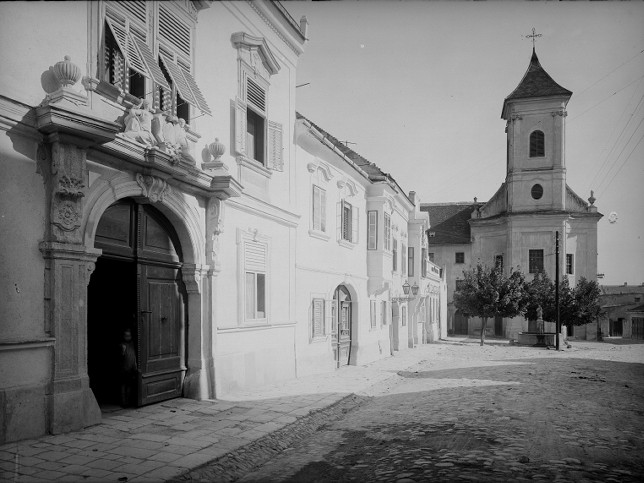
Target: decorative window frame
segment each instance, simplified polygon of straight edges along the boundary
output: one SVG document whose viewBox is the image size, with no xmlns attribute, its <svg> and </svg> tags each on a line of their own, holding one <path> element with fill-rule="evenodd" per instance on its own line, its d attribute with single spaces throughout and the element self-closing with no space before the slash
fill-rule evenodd
<svg viewBox="0 0 644 483">
<path fill-rule="evenodd" d="M 234 101 L 234 145 L 237 155 L 237 161 L 240 166 L 249 168 L 270 179 L 273 171 L 284 172 L 284 130 L 282 124 L 272 121 L 269 117 L 270 96 L 269 92 L 271 76 L 278 73 L 280 69 L 280 65 L 263 37 L 256 37 L 244 32 L 237 32 L 232 34 L 231 41 L 238 53 L 238 96 Z M 248 156 L 247 135 L 248 114 L 249 110 L 264 120 L 263 133 L 262 160 L 255 159 Z M 263 93 L 263 103 L 257 102 L 258 96 L 249 94 L 249 82 L 254 83 L 257 91 Z"/>
<path fill-rule="evenodd" d="M 238 310 L 238 326 L 262 326 L 269 325 L 270 321 L 271 307 L 271 238 L 267 236 L 259 234 L 258 229 L 252 229 L 244 230 L 238 227 L 236 240 L 237 244 L 237 254 L 238 262 L 237 266 Z M 264 296 L 265 312 L 265 317 L 261 318 L 246 318 L 246 272 L 248 271 L 265 274 L 265 292 Z M 264 270 L 259 269 L 253 270 L 252 266 L 246 258 L 246 246 L 252 244 L 259 245 L 264 247 L 265 256 L 263 266 Z"/>
<path fill-rule="evenodd" d="M 388 252 L 391 252 L 392 248 L 392 225 L 391 214 L 385 211 L 383 213 L 384 222 L 383 224 L 384 238 L 383 249 Z"/>
<path fill-rule="evenodd" d="M 327 209 L 328 205 L 326 193 L 327 194 L 326 189 L 316 184 L 311 184 L 311 206 L 310 213 L 311 217 L 309 233 L 310 236 L 326 241 L 330 240 L 330 236 L 328 233 L 328 228 Z M 320 226 L 316 228 L 315 211 L 316 188 L 320 193 Z"/>
<path fill-rule="evenodd" d="M 375 299 L 370 299 L 370 331 L 376 330 L 378 328 L 377 309 L 377 300 Z"/>
</svg>

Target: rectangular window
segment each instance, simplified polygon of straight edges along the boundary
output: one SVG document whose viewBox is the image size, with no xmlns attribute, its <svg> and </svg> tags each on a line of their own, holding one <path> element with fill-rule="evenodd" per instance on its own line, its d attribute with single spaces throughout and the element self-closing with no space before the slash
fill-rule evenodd
<svg viewBox="0 0 644 483">
<path fill-rule="evenodd" d="M 457 279 L 455 282 L 455 288 L 457 291 L 462 289 L 464 281 L 460 279 Z"/>
<path fill-rule="evenodd" d="M 266 317 L 265 308 L 265 274 L 262 273 L 246 272 L 246 319 L 262 319 Z"/>
<path fill-rule="evenodd" d="M 389 214 L 385 213 L 384 214 L 384 249 L 388 251 L 391 250 L 391 218 Z"/>
<path fill-rule="evenodd" d="M 461 264 L 465 263 L 464 256 L 464 252 L 456 252 L 455 255 L 455 263 L 457 264 Z"/>
<path fill-rule="evenodd" d="M 323 337 L 325 334 L 325 303 L 324 299 L 318 298 L 314 298 L 312 302 L 312 338 Z"/>
<path fill-rule="evenodd" d="M 414 274 L 414 247 L 409 247 L 408 250 L 408 276 L 413 278 Z"/>
<path fill-rule="evenodd" d="M 342 203 L 341 237 L 343 240 L 352 241 L 352 206 L 344 200 Z"/>
<path fill-rule="evenodd" d="M 377 306 L 376 304 L 376 300 L 370 300 L 370 318 L 371 328 L 376 328 L 377 326 L 377 319 L 376 310 Z"/>
<path fill-rule="evenodd" d="M 434 252 L 430 252 L 429 254 L 428 252 L 428 259 L 432 262 L 436 261 L 435 260 L 435 256 Z M 426 250 L 425 248 L 424 250 Z"/>
<path fill-rule="evenodd" d="M 427 253 L 427 249 L 425 248 L 421 248 L 421 277 L 425 278 L 427 275 L 427 260 L 428 258 Z M 434 260 L 430 256 L 429 260 Z"/>
<path fill-rule="evenodd" d="M 322 232 L 326 232 L 326 191 L 319 187 L 314 185 L 313 188 L 313 229 Z"/>
<path fill-rule="evenodd" d="M 248 157 L 264 164 L 264 149 L 265 143 L 264 139 L 265 135 L 265 129 L 264 118 L 251 109 L 247 109 L 246 114 L 247 114 L 246 153 Z"/>
<path fill-rule="evenodd" d="M 382 300 L 381 305 L 381 325 L 383 326 L 387 325 L 387 302 Z"/>
<path fill-rule="evenodd" d="M 542 248 L 537 250 L 529 250 L 529 273 L 539 273 L 544 271 L 544 252 Z"/>
<path fill-rule="evenodd" d="M 397 242 L 398 241 L 394 237 L 393 241 L 392 258 L 393 264 L 392 269 L 395 273 L 396 272 L 398 268 L 397 264 L 398 264 Z"/>
<path fill-rule="evenodd" d="M 243 302 L 244 306 L 243 314 L 246 321 L 254 321 L 267 318 L 266 302 L 267 284 L 266 272 L 267 268 L 267 264 L 268 244 L 246 239 L 243 243 L 243 271 L 242 275 L 244 282 L 244 298 Z"/>
<path fill-rule="evenodd" d="M 495 268 L 503 269 L 503 255 L 496 255 L 495 258 Z"/>
<path fill-rule="evenodd" d="M 404 277 L 407 273 L 407 248 L 405 244 L 401 244 L 401 266 L 402 274 Z"/>
<path fill-rule="evenodd" d="M 378 211 L 368 211 L 368 240 L 367 249 L 372 250 L 377 250 L 377 239 L 378 223 L 377 225 L 378 217 Z"/>
<path fill-rule="evenodd" d="M 407 324 L 407 308 L 406 306 L 402 306 L 401 309 L 401 324 L 402 326 L 406 326 Z"/>
<path fill-rule="evenodd" d="M 569 275 L 573 275 L 575 272 L 575 256 L 571 253 L 566 253 L 566 273 Z"/>
</svg>

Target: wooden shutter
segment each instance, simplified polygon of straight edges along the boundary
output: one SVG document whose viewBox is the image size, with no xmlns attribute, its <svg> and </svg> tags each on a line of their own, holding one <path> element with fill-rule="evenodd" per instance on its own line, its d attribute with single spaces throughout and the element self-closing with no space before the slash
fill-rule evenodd
<svg viewBox="0 0 644 483">
<path fill-rule="evenodd" d="M 197 107 L 204 113 L 211 114 L 210 108 L 208 106 L 206 101 L 195 80 L 191 74 L 185 69 L 180 67 L 179 69 L 183 76 L 193 95 Z"/>
<path fill-rule="evenodd" d="M 254 106 L 261 111 L 264 112 L 266 111 L 266 93 L 264 89 L 251 79 L 248 77 L 246 77 L 246 101 Z"/>
<path fill-rule="evenodd" d="M 170 59 L 161 53 L 159 57 L 160 57 L 169 75 L 179 94 L 183 100 L 196 107 L 197 105 L 193 95 L 182 73 L 182 69 Z"/>
<path fill-rule="evenodd" d="M 325 326 L 326 322 L 325 317 L 325 299 L 317 298 L 312 300 L 312 337 L 317 337 L 325 335 Z"/>
<path fill-rule="evenodd" d="M 136 37 L 132 36 L 134 43 L 138 49 L 141 56 L 153 81 L 165 89 L 172 90 L 161 70 L 152 52 L 146 43 Z"/>
<path fill-rule="evenodd" d="M 147 77 L 149 76 L 147 69 L 135 45 L 131 35 L 129 35 L 124 25 L 121 24 L 112 18 L 106 17 L 106 22 L 112 33 L 118 45 L 130 68 Z"/>
<path fill-rule="evenodd" d="M 239 98 L 236 98 L 235 109 L 235 150 L 238 154 L 246 156 L 247 151 L 246 145 L 247 127 L 247 106 L 245 102 Z"/>
<path fill-rule="evenodd" d="M 321 215 L 320 206 L 321 190 L 317 186 L 313 186 L 313 214 L 312 212 L 313 219 L 313 229 L 317 230 L 321 230 Z"/>
<path fill-rule="evenodd" d="M 371 250 L 377 249 L 377 219 L 378 211 L 368 211 L 368 244 L 367 248 Z"/>
<path fill-rule="evenodd" d="M 182 53 L 188 57 L 191 55 L 191 31 L 189 27 L 177 19 L 176 15 L 172 14 L 169 10 L 162 5 L 159 5 L 159 35 L 170 43 Z"/>
<path fill-rule="evenodd" d="M 272 121 L 268 121 L 268 146 L 269 164 L 270 168 L 276 171 L 284 171 L 282 152 L 283 150 L 283 144 L 282 125 Z"/>
<path fill-rule="evenodd" d="M 320 227 L 320 231 L 325 232 L 326 232 L 326 191 L 322 189 L 320 189 L 320 223 L 321 221 Z"/>
<path fill-rule="evenodd" d="M 351 229 L 352 227 L 351 240 L 354 243 L 358 243 L 359 226 L 358 221 L 359 223 L 358 217 L 359 213 L 357 207 L 353 206 L 351 209 L 352 222 Z"/>
<path fill-rule="evenodd" d="M 342 239 L 342 218 L 343 202 L 338 202 L 337 205 L 336 228 L 337 226 L 337 239 L 340 240 Z"/>
</svg>

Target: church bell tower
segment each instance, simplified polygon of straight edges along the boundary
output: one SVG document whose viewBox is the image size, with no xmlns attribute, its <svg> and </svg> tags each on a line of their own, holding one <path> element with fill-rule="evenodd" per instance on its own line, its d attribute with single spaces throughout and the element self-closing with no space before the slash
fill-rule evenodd
<svg viewBox="0 0 644 483">
<path fill-rule="evenodd" d="M 555 82 L 543 68 L 533 47 L 532 56 L 527 70 L 519 84 L 504 101 L 501 117 L 506 120 L 507 144 L 507 171 L 506 175 L 508 212 L 520 212 L 565 211 L 566 205 L 565 130 L 566 105 L 573 93 Z"/>
</svg>

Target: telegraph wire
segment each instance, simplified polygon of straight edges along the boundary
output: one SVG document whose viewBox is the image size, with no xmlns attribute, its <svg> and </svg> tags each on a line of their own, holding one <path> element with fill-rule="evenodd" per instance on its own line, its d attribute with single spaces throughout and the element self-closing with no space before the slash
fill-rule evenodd
<svg viewBox="0 0 644 483">
<path fill-rule="evenodd" d="M 638 142 L 633 148 L 631 151 L 628 156 L 621 165 L 620 167 L 610 180 L 608 183 L 598 195 L 598 196 L 604 192 L 610 185 L 614 179 L 621 170 L 626 164 L 632 155 L 635 150 L 644 139 L 644 133 L 640 138 Z"/>
<path fill-rule="evenodd" d="M 579 96 L 590 89 L 591 88 L 610 75 L 623 66 L 629 63 L 644 52 L 644 49 L 643 49 L 626 61 L 621 64 L 617 67 L 584 89 L 577 94 Z"/>
<path fill-rule="evenodd" d="M 604 161 L 591 180 L 590 185 L 592 187 L 605 168 L 608 164 L 611 156 L 622 136 L 626 131 L 634 115 L 644 100 L 644 94 L 643 94 L 633 111 L 631 112 L 630 116 L 624 125 L 608 153 L 607 153 Z M 632 100 L 638 92 L 636 90 L 629 100 L 619 120 L 626 114 L 628 106 L 632 105 Z M 613 129 L 608 139 L 612 139 L 615 132 L 620 122 L 614 123 Z"/>
<path fill-rule="evenodd" d="M 598 106 L 618 93 L 644 78 L 644 74 L 639 77 L 625 86 L 619 89 L 596 104 L 592 106 L 568 121 L 569 123 L 578 118 L 582 116 L 591 110 Z"/>
</svg>

